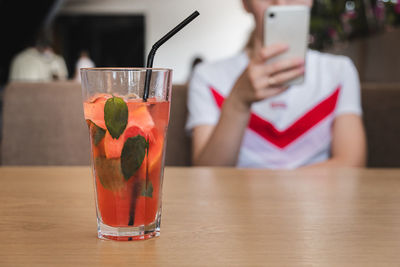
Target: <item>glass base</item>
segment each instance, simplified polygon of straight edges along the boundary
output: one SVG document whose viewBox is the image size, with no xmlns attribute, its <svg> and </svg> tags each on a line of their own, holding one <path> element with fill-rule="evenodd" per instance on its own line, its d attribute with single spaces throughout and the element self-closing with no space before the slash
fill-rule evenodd
<svg viewBox="0 0 400 267">
<path fill-rule="evenodd" d="M 141 240 L 145 240 L 160 236 L 160 224 L 157 220 L 149 225 L 143 225 L 135 227 L 134 226 L 128 227 L 115 227 L 109 226 L 105 224 L 98 220 L 98 238 L 106 240 L 126 241 Z"/>
</svg>

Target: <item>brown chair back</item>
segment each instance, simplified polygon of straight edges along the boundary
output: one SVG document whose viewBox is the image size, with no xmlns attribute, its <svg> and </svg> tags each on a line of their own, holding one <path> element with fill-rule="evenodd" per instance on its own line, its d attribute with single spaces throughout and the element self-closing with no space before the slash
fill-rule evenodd
<svg viewBox="0 0 400 267">
<path fill-rule="evenodd" d="M 345 55 L 351 58 L 358 70 L 362 82 L 399 83 L 400 81 L 400 54 L 398 50 L 400 46 L 400 29 L 398 28 L 383 33 L 374 35 L 367 38 L 356 39 L 345 44 L 338 42 L 335 46 L 328 48 L 327 52 L 341 55 Z"/>
<path fill-rule="evenodd" d="M 86 124 L 83 115 L 83 108 L 80 84 L 69 82 L 45 83 L 24 83 L 16 82 L 8 85 L 5 89 L 3 103 L 3 127 L 1 152 L 3 165 L 88 165 L 90 161 L 88 133 Z"/>
<path fill-rule="evenodd" d="M 185 130 L 185 126 L 187 114 L 187 87 L 184 85 L 174 85 L 172 91 L 171 111 L 170 118 L 167 142 L 166 159 L 165 158 L 166 165 L 171 166 L 190 166 L 191 162 L 191 142 L 190 137 L 186 134 Z"/>
<path fill-rule="evenodd" d="M 400 167 L 400 87 L 400 83 L 394 84 L 362 84 L 362 99 L 364 116 L 363 117 L 367 135 L 368 147 L 368 167 Z"/>
</svg>

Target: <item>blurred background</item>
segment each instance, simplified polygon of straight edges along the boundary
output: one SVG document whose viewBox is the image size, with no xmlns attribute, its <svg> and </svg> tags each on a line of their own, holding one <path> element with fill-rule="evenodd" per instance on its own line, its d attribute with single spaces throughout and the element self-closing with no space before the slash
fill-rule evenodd
<svg viewBox="0 0 400 267">
<path fill-rule="evenodd" d="M 168 67 L 174 70 L 173 85 L 186 84 L 190 76 L 192 64 L 197 57 L 206 62 L 228 57 L 238 52 L 246 45 L 253 24 L 252 17 L 243 10 L 241 0 L 98 0 L 42 0 L 38 1 L 18 0 L 1 0 L 0 5 L 0 26 L 2 34 L 0 56 L 0 103 L 4 103 L 4 91 L 12 80 L 26 82 L 51 82 L 67 80 L 72 83 L 78 81 L 77 68 L 86 66 L 109 67 L 140 67 L 145 65 L 145 60 L 154 42 L 194 11 L 198 10 L 202 15 L 159 49 L 155 58 L 154 67 Z M 315 0 L 312 11 L 310 47 L 322 51 L 350 56 L 358 69 L 363 89 L 374 89 L 372 93 L 365 94 L 363 99 L 367 125 L 372 120 L 383 121 L 380 117 L 367 117 L 371 115 L 380 116 L 375 109 L 380 108 L 383 116 L 388 113 L 398 112 L 396 105 L 392 103 L 400 90 L 400 0 Z M 390 126 L 393 139 L 400 135 L 400 113 L 394 121 L 386 118 L 386 125 L 372 125 L 369 135 L 374 141 L 372 153 L 393 154 L 391 163 L 371 164 L 369 166 L 400 166 L 400 158 L 393 159 L 400 151 L 400 147 L 391 143 L 387 145 L 394 151 L 389 152 L 380 144 L 384 138 L 379 128 Z M 22 74 L 29 64 L 34 64 L 36 71 L 26 78 Z M 38 64 L 34 59 L 35 52 L 32 47 L 38 47 L 44 58 Z M 45 68 L 50 68 L 50 75 L 42 76 Z M 378 103 L 378 97 L 386 97 Z"/>
<path fill-rule="evenodd" d="M 54 51 L 64 58 L 68 72 L 68 78 L 73 79 L 76 64 L 82 50 L 86 50 L 96 66 L 143 66 L 147 54 L 153 43 L 194 10 L 198 10 L 202 15 L 159 50 L 153 66 L 174 68 L 174 83 L 185 83 L 189 75 L 191 64 L 195 57 L 199 57 L 206 61 L 213 61 L 229 56 L 242 49 L 246 42 L 253 25 L 252 19 L 243 9 L 240 0 L 199 1 L 193 0 L 171 0 L 167 2 L 162 0 L 62 0 L 18 1 L 2 0 L 0 5 L 2 33 L 7 36 L 2 43 L 0 74 L 0 84 L 4 86 L 8 80 L 12 58 L 27 47 L 33 46 L 40 34 L 49 40 Z M 360 67 L 366 63 L 360 62 L 371 51 L 383 47 L 374 45 L 385 38 L 377 36 L 384 34 L 399 37 L 395 27 L 400 25 L 400 3 L 396 0 L 315 0 L 312 15 L 310 45 L 313 49 L 334 51 L 348 54 L 355 62 L 363 79 L 372 81 L 379 77 Z M 400 46 L 389 38 L 383 45 Z M 376 38 L 376 42 L 368 42 L 367 38 Z"/>
</svg>

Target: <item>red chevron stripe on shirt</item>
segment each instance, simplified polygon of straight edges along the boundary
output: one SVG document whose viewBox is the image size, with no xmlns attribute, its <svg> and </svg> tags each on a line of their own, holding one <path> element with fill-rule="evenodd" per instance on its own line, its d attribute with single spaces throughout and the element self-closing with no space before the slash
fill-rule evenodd
<svg viewBox="0 0 400 267">
<path fill-rule="evenodd" d="M 338 86 L 331 95 L 326 98 L 312 108 L 290 126 L 284 130 L 280 131 L 270 122 L 251 112 L 248 128 L 252 130 L 269 142 L 282 149 L 283 149 L 307 132 L 325 118 L 334 112 L 338 98 L 341 86 Z M 221 94 L 212 87 L 209 87 L 219 108 L 221 108 L 225 99 Z"/>
</svg>

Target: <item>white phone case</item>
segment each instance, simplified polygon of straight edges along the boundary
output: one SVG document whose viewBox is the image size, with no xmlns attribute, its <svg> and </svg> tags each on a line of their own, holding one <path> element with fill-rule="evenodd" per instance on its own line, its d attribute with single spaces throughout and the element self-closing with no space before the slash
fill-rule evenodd
<svg viewBox="0 0 400 267">
<path fill-rule="evenodd" d="M 278 43 L 286 43 L 289 47 L 288 51 L 268 61 L 271 62 L 282 59 L 295 57 L 304 59 L 307 51 L 308 43 L 309 24 L 310 16 L 310 8 L 306 6 L 296 5 L 290 5 L 286 6 L 272 6 L 267 9 L 264 15 L 264 45 L 267 46 Z M 287 85 L 293 85 L 302 84 L 304 81 L 304 75 L 285 84 Z"/>
</svg>

